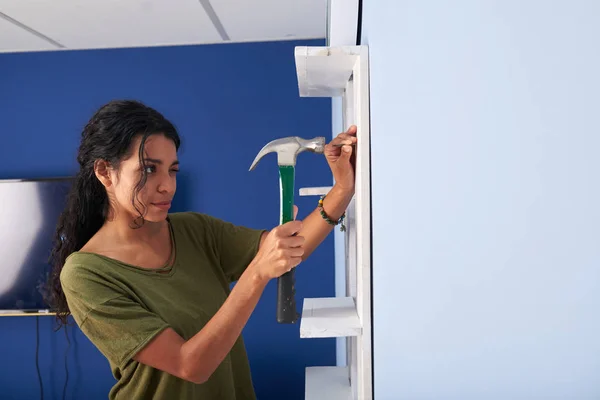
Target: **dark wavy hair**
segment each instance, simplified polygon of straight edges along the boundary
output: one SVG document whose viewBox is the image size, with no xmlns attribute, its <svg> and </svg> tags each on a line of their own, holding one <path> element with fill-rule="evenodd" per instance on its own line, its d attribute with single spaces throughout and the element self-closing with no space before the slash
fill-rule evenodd
<svg viewBox="0 0 600 400">
<path fill-rule="evenodd" d="M 174 125 L 156 110 L 137 101 L 125 100 L 110 101 L 97 110 L 83 129 L 82 135 L 77 157 L 80 169 L 75 177 L 68 197 L 66 206 L 59 218 L 56 229 L 53 248 L 50 257 L 50 262 L 52 269 L 48 282 L 49 302 L 55 310 L 59 323 L 66 324 L 70 311 L 60 281 L 60 274 L 68 256 L 82 248 L 103 225 L 111 210 L 107 193 L 104 187 L 95 175 L 94 167 L 97 160 L 104 160 L 113 168 L 118 169 L 121 161 L 133 154 L 132 142 L 141 135 L 141 142 L 138 150 L 140 165 L 144 166 L 144 148 L 147 138 L 154 134 L 161 134 L 173 141 L 178 150 L 180 145 L 180 138 Z M 145 210 L 140 209 L 136 201 L 137 196 L 146 183 L 147 177 L 146 169 L 142 167 L 140 179 L 134 189 L 132 202 L 139 215 L 133 222 L 134 228 L 143 225 Z"/>
</svg>

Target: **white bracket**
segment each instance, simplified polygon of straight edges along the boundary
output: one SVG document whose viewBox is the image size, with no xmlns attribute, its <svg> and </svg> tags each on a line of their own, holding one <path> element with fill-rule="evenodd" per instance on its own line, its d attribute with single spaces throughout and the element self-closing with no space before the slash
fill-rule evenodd
<svg viewBox="0 0 600 400">
<path fill-rule="evenodd" d="M 331 187 L 310 187 L 306 188 L 300 188 L 299 193 L 300 196 L 317 196 L 326 195 L 333 188 Z"/>
<path fill-rule="evenodd" d="M 334 297 L 332 298 L 308 298 L 304 299 L 300 330 L 300 338 L 307 338 L 346 337 L 361 335 L 362 329 L 358 316 L 354 299 L 350 297 Z"/>
<path fill-rule="evenodd" d="M 299 93 L 301 97 L 335 97 L 343 95 L 349 80 L 352 75 L 361 51 L 361 47 L 353 46 L 329 47 L 308 47 L 296 47 L 295 52 L 296 67 L 299 89 Z"/>
</svg>

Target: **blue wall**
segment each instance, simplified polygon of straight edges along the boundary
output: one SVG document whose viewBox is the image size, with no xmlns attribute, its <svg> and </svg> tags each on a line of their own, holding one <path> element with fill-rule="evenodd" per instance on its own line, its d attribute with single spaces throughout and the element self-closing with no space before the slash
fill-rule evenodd
<svg viewBox="0 0 600 400">
<path fill-rule="evenodd" d="M 370 47 L 372 148 L 374 363 L 376 400 L 433 399 L 501 399 L 522 400 L 544 399 L 579 400 L 600 398 L 600 247 L 598 243 L 600 220 L 600 190 L 598 186 L 600 135 L 600 53 L 598 49 L 600 3 L 592 1 L 485 1 L 429 2 L 423 1 L 364 1 L 363 42 Z"/>
<path fill-rule="evenodd" d="M 254 172 L 247 171 L 260 147 L 275 138 L 293 135 L 307 137 L 331 135 L 331 111 L 329 99 L 302 98 L 298 96 L 293 51 L 294 45 L 322 45 L 324 41 L 306 41 L 133 49 L 15 54 L 0 55 L 0 179 L 61 176 L 76 172 L 75 156 L 81 128 L 97 107 L 113 98 L 135 98 L 157 108 L 175 123 L 183 137 L 180 159 L 182 163 L 175 209 L 206 212 L 239 224 L 269 228 L 279 224 L 279 188 L 275 155 L 265 158 Z M 305 365 L 335 365 L 335 339 L 299 339 L 299 325 L 278 325 L 275 320 L 275 282 L 271 282 L 244 332 L 259 399 L 303 399 Z M 39 391 L 35 369 L 35 317 L 0 317 L 0 380 L 3 399 L 37 398 Z M 113 380 L 105 360 L 77 328 L 69 328 L 72 345 L 68 356 L 69 368 L 68 398 L 105 399 Z M 40 321 L 40 362 L 47 398 L 61 398 L 65 375 L 64 358 L 66 339 L 63 331 L 54 333 L 52 317 L 42 317 Z M 297 271 L 297 291 L 299 308 L 304 297 L 334 296 L 333 235 Z M 298 158 L 297 187 L 331 185 L 331 175 L 323 157 L 307 153 Z M 317 198 L 297 198 L 300 219 L 315 207 Z"/>
</svg>

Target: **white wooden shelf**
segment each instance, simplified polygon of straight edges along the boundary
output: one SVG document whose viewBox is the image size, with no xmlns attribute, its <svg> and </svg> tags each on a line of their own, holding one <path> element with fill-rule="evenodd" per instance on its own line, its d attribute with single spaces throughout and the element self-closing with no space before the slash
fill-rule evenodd
<svg viewBox="0 0 600 400">
<path fill-rule="evenodd" d="M 351 389 L 349 377 L 348 367 L 306 367 L 305 390 L 305 400 L 351 400 Z"/>
<path fill-rule="evenodd" d="M 300 188 L 299 191 L 299 195 L 302 196 L 317 196 L 326 195 L 332 189 L 331 185 L 326 187 L 314 187 Z"/>
<path fill-rule="evenodd" d="M 298 46 L 295 50 L 295 59 L 299 90 L 300 97 L 335 97 L 342 96 L 353 73 L 355 65 L 360 54 L 360 47 L 354 46 L 326 47 Z"/>
<path fill-rule="evenodd" d="M 362 329 L 353 297 L 333 297 L 331 298 L 310 298 L 304 299 L 303 308 L 300 326 L 300 338 L 318 338 L 349 337 L 361 335 Z"/>
<path fill-rule="evenodd" d="M 346 228 L 345 232 L 336 232 L 336 276 L 346 282 L 336 282 L 336 298 L 305 299 L 300 326 L 300 337 L 305 338 L 336 337 L 338 361 L 343 356 L 347 361 L 338 363 L 348 367 L 312 368 L 307 370 L 306 385 L 306 399 L 341 400 L 373 400 L 372 381 L 371 260 L 371 221 L 369 75 L 368 48 L 364 46 L 314 47 L 301 46 L 294 49 L 299 93 L 301 97 L 321 97 L 340 98 L 341 102 L 332 102 L 335 115 L 340 111 L 343 130 L 354 124 L 357 128 L 355 194 L 347 210 Z M 326 194 L 332 188 L 302 188 L 299 195 L 310 196 Z M 334 137 L 340 132 L 333 132 Z"/>
</svg>

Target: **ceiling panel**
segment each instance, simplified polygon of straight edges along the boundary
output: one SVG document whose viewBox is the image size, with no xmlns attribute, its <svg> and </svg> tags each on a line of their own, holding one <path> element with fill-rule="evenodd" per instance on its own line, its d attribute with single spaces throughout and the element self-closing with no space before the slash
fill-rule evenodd
<svg viewBox="0 0 600 400">
<path fill-rule="evenodd" d="M 53 44 L 33 34 L 2 18 L 0 18 L 0 52 L 36 51 L 41 50 L 49 50 L 57 48 Z"/>
<path fill-rule="evenodd" d="M 325 38 L 327 21 L 327 0 L 254 0 L 250 1 L 230 0 L 210 0 L 216 14 L 222 23 L 227 33 L 232 41 L 254 41 L 313 38 Z"/>
<path fill-rule="evenodd" d="M 52 0 L 0 0 L 0 11 L 71 49 L 122 47 L 133 47 L 209 43 L 222 42 L 221 37 L 198 0 Z M 10 46 L 15 47 L 15 39 L 8 39 Z"/>
</svg>

